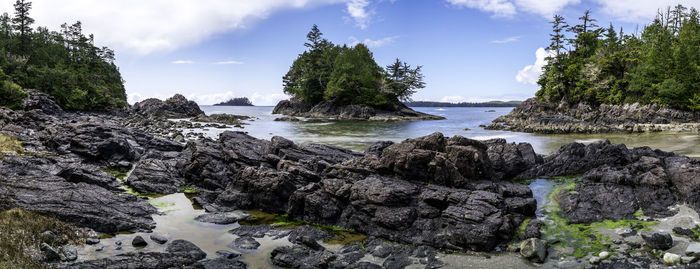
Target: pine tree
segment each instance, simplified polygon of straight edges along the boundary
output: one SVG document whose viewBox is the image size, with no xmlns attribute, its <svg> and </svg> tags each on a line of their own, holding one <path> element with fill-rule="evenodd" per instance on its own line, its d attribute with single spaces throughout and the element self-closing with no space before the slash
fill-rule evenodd
<svg viewBox="0 0 700 269">
<path fill-rule="evenodd" d="M 32 3 L 24 0 L 17 0 L 14 5 L 15 11 L 15 16 L 16 17 L 12 18 L 13 27 L 19 34 L 19 52 L 24 55 L 28 54 L 31 38 L 31 34 L 32 30 L 31 26 L 34 22 L 33 18 L 29 17 L 29 10 L 31 9 Z"/>
</svg>

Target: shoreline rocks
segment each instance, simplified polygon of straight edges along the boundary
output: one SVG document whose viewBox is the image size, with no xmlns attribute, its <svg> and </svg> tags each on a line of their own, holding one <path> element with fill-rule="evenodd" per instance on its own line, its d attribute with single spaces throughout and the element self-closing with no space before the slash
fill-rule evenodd
<svg viewBox="0 0 700 269">
<path fill-rule="evenodd" d="M 515 131 L 533 133 L 557 134 L 576 133 L 655 132 L 664 131 L 700 133 L 700 111 L 693 112 L 676 110 L 659 106 L 655 104 L 642 106 L 638 104 L 614 105 L 602 105 L 595 107 L 582 103 L 571 106 L 562 102 L 558 106 L 538 101 L 537 98 L 530 98 L 514 109 L 509 114 L 496 118 L 486 129 Z"/>
<path fill-rule="evenodd" d="M 292 99 L 280 101 L 273 110 L 272 114 L 281 114 L 286 116 L 310 118 L 336 119 L 339 120 L 358 120 L 381 121 L 422 120 L 441 120 L 446 118 L 416 111 L 402 104 L 398 105 L 392 110 L 386 110 L 360 106 L 356 105 L 341 105 L 331 101 L 323 101 L 314 106 L 310 106 L 297 99 L 293 98 Z"/>
</svg>

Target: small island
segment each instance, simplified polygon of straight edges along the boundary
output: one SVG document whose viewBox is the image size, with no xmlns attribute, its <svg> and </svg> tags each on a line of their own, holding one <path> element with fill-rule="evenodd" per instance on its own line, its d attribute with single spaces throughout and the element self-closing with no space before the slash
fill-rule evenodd
<svg viewBox="0 0 700 269">
<path fill-rule="evenodd" d="M 323 38 L 318 28 L 315 24 L 307 35 L 308 42 L 304 44 L 308 49 L 298 56 L 283 79 L 284 92 L 293 98 L 279 102 L 272 113 L 311 118 L 324 118 L 358 120 L 437 120 L 445 118 L 416 111 L 404 105 L 401 101 L 410 101 L 410 97 L 418 89 L 425 87 L 421 70 L 422 66 L 413 67 L 398 59 L 392 64 L 383 69 L 374 60 L 372 52 L 362 43 L 351 46 L 339 46 Z"/>
<path fill-rule="evenodd" d="M 213 105 L 216 106 L 254 106 L 252 102 L 246 97 L 239 97 L 235 98 L 231 98 L 230 100 L 223 102 L 215 104 Z"/>
</svg>

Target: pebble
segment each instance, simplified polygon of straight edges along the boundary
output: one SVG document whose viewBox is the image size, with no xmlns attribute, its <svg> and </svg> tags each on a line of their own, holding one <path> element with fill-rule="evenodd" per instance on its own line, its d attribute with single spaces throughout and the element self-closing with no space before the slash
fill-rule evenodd
<svg viewBox="0 0 700 269">
<path fill-rule="evenodd" d="M 603 260 L 607 259 L 610 255 L 610 253 L 606 251 L 603 251 L 598 254 L 600 255 L 598 255 L 601 260 Z"/>
<path fill-rule="evenodd" d="M 168 240 L 169 239 L 164 236 L 159 234 L 154 233 L 150 235 L 150 239 L 160 244 L 163 244 L 167 242 Z"/>
<path fill-rule="evenodd" d="M 671 265 L 676 264 L 680 262 L 681 256 L 677 254 L 667 252 L 667 253 L 664 254 L 663 259 L 663 260 L 667 265 Z"/>
</svg>

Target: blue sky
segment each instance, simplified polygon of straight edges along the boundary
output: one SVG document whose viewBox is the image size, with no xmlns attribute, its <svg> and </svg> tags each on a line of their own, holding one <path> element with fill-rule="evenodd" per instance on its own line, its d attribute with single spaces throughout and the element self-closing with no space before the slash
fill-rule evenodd
<svg viewBox="0 0 700 269">
<path fill-rule="evenodd" d="M 652 19 L 657 9 L 678 3 L 699 8 L 700 0 L 667 1 L 651 0 L 416 0 L 275 0 L 226 1 L 152 0 L 95 1 L 75 0 L 57 1 L 42 0 L 34 2 L 33 14 L 38 24 L 55 30 L 63 22 L 82 21 L 86 32 L 95 34 L 97 44 L 116 49 L 117 63 L 126 82 L 127 93 L 131 102 L 150 97 L 164 98 L 180 92 L 202 104 L 211 104 L 235 96 L 247 96 L 259 105 L 272 105 L 284 98 L 281 79 L 297 55 L 304 50 L 305 35 L 313 24 L 317 24 L 326 38 L 337 44 L 363 42 L 370 46 L 376 61 L 384 67 L 397 57 L 413 65 L 423 65 L 427 87 L 414 95 L 414 100 L 457 101 L 472 101 L 524 99 L 533 95 L 537 88 L 533 83 L 546 53 L 542 48 L 548 45 L 551 14 L 563 14 L 571 24 L 585 9 L 591 9 L 601 26 L 611 22 L 629 32 Z M 14 1 L 0 0 L 0 8 L 7 12 Z"/>
</svg>

